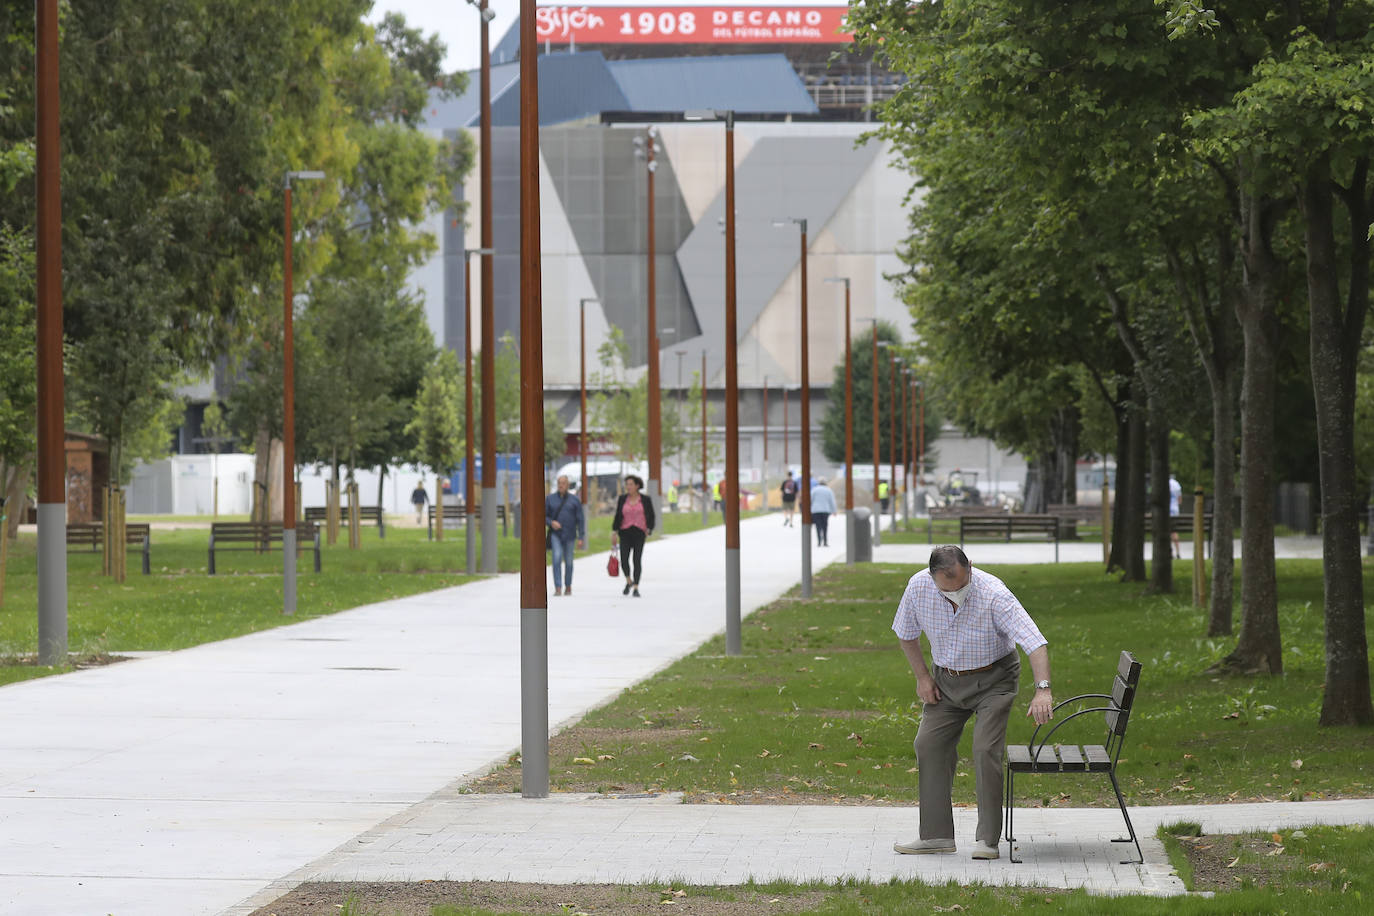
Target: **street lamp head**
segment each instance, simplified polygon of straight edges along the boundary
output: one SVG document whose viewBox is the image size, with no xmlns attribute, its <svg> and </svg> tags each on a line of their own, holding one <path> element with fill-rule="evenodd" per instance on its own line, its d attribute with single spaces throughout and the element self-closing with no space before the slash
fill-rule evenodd
<svg viewBox="0 0 1374 916">
<path fill-rule="evenodd" d="M 891 342 L 886 340 L 878 340 L 877 346 L 881 349 L 885 349 L 891 347 Z"/>
<path fill-rule="evenodd" d="M 475 255 L 480 256 L 494 255 L 496 252 L 494 248 L 474 248 L 472 249 L 465 249 L 465 256 L 470 257 Z"/>
<path fill-rule="evenodd" d="M 286 171 L 284 179 L 284 187 L 289 188 L 293 179 L 300 180 L 321 180 L 326 177 L 325 172 L 318 170 L 296 170 L 294 171 Z"/>
<path fill-rule="evenodd" d="M 591 303 L 598 303 L 600 299 L 593 297 L 589 297 L 585 298 L 581 298 L 579 301 L 579 307 L 584 309 L 586 304 Z"/>
<path fill-rule="evenodd" d="M 850 277 L 826 277 L 823 282 L 832 283 L 843 283 L 847 289 L 850 283 Z"/>
<path fill-rule="evenodd" d="M 727 129 L 732 129 L 734 124 L 734 110 L 703 109 L 684 110 L 683 117 L 685 121 L 725 121 Z"/>
<path fill-rule="evenodd" d="M 486 5 L 485 0 L 467 0 L 468 4 L 479 11 L 482 19 L 486 22 L 490 22 L 494 19 L 496 14 L 494 9 Z"/>
<path fill-rule="evenodd" d="M 794 224 L 798 226 L 803 234 L 807 231 L 807 219 L 799 217 L 787 217 L 783 218 L 776 218 L 771 221 L 774 228 L 784 228 L 790 224 Z"/>
</svg>

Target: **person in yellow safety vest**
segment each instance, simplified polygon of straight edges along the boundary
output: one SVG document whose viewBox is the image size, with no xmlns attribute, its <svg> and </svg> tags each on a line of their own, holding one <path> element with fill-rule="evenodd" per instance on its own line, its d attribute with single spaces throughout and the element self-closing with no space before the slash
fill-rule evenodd
<svg viewBox="0 0 1374 916">
<path fill-rule="evenodd" d="M 678 481 L 674 481 L 667 490 L 666 497 L 672 512 L 678 511 Z"/>
<path fill-rule="evenodd" d="M 714 508 L 718 511 L 722 510 L 723 506 L 722 499 L 722 490 L 723 478 L 722 480 L 718 480 L 713 489 L 714 503 Z"/>
<path fill-rule="evenodd" d="M 879 495 L 882 511 L 887 512 L 889 501 L 889 483 L 885 480 L 880 480 L 879 485 Z"/>
</svg>

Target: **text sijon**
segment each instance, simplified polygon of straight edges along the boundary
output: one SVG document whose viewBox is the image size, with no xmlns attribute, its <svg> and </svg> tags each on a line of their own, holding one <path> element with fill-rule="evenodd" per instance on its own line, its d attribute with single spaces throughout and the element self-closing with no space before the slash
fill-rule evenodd
<svg viewBox="0 0 1374 916">
<path fill-rule="evenodd" d="M 538 36 L 546 41 L 555 37 L 569 37 L 573 32 L 593 30 L 605 25 L 604 19 L 585 6 L 580 8 L 562 7 L 539 7 L 536 11 L 536 23 Z"/>
</svg>

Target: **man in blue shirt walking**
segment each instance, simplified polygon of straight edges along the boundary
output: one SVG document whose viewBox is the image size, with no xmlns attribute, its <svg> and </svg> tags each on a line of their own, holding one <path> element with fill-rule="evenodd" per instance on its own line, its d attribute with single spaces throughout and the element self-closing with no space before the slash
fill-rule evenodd
<svg viewBox="0 0 1374 916">
<path fill-rule="evenodd" d="M 584 510 L 578 496 L 569 492 L 570 482 L 565 474 L 558 478 L 556 492 L 547 496 L 545 509 L 546 523 L 546 544 L 553 554 L 552 561 L 555 596 L 570 596 L 573 577 L 574 545 L 585 549 L 586 533 L 586 523 Z"/>
</svg>

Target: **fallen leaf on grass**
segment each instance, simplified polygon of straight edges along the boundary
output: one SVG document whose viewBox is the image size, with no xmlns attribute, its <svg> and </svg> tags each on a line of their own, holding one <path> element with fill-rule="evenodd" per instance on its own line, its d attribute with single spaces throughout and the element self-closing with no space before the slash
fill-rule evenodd
<svg viewBox="0 0 1374 916">
<path fill-rule="evenodd" d="M 847 768 L 849 764 L 842 762 L 833 762 L 831 765 L 836 767 Z"/>
<path fill-rule="evenodd" d="M 1270 856 L 1274 856 L 1281 855 L 1284 851 L 1284 846 L 1280 845 L 1274 848 L 1266 854 Z"/>
<path fill-rule="evenodd" d="M 588 757 L 575 757 L 572 764 L 576 765 L 593 766 L 595 765 L 595 761 Z"/>
<path fill-rule="evenodd" d="M 699 759 L 695 757 L 689 753 L 687 753 L 676 759 L 680 761 L 691 762 L 699 762 Z"/>
<path fill-rule="evenodd" d="M 606 761 L 615 759 L 614 755 L 606 754 L 602 754 L 597 756 L 597 761 Z"/>
<path fill-rule="evenodd" d="M 854 740 L 857 742 L 857 746 L 862 747 L 863 745 L 863 740 L 862 736 L 855 732 L 851 732 L 847 737 L 848 740 Z"/>
<path fill-rule="evenodd" d="M 765 748 L 756 756 L 760 758 L 766 758 L 772 756 L 770 751 L 766 748 Z"/>
<path fill-rule="evenodd" d="M 1225 867 L 1229 869 L 1234 867 L 1241 861 L 1239 856 L 1230 861 Z"/>
<path fill-rule="evenodd" d="M 827 661 L 831 659 L 828 657 L 820 656 L 815 656 L 813 660 L 820 661 Z"/>
<path fill-rule="evenodd" d="M 818 750 L 824 750 L 826 745 L 817 742 L 813 742 L 808 745 L 809 749 Z"/>
<path fill-rule="evenodd" d="M 1295 759 L 1291 761 L 1290 766 L 1295 770 L 1300 770 L 1303 766 L 1303 759 Z"/>
<path fill-rule="evenodd" d="M 1329 862 L 1316 862 L 1307 866 L 1308 870 L 1315 873 L 1336 868 L 1335 863 Z"/>
<path fill-rule="evenodd" d="M 1281 834 L 1276 832 L 1271 834 L 1271 838 L 1275 844 L 1280 844 L 1283 842 Z"/>
</svg>

